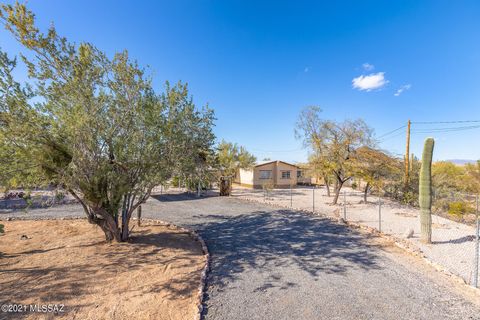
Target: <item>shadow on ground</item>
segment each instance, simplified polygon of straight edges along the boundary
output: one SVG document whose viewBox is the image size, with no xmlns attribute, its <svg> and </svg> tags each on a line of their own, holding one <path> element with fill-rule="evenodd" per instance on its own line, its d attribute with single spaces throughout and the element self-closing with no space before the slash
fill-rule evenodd
<svg viewBox="0 0 480 320">
<path fill-rule="evenodd" d="M 290 266 L 296 266 L 302 269 L 308 276 L 315 278 L 324 273 L 345 273 L 351 268 L 371 269 L 378 268 L 377 263 L 378 257 L 365 235 L 361 235 L 341 225 L 334 223 L 328 219 L 315 217 L 286 210 L 280 210 L 272 212 L 257 211 L 250 214 L 245 214 L 237 216 L 212 216 L 218 221 L 209 223 L 203 226 L 199 226 L 212 254 L 212 275 L 213 285 L 221 287 L 235 280 L 239 274 L 249 269 L 261 269 L 266 272 Z M 280 278 L 272 278 L 272 282 L 263 285 L 291 286 L 295 284 L 282 283 Z M 211 218 L 209 214 L 204 218 Z"/>
<path fill-rule="evenodd" d="M 197 196 L 189 192 L 181 192 L 183 193 L 171 194 L 167 193 L 161 194 L 157 194 L 150 196 L 154 199 L 163 202 L 168 202 L 189 201 L 193 201 L 202 199 L 210 197 L 216 196 L 215 194 L 211 193 L 204 192 L 201 196 L 197 197 Z"/>
</svg>

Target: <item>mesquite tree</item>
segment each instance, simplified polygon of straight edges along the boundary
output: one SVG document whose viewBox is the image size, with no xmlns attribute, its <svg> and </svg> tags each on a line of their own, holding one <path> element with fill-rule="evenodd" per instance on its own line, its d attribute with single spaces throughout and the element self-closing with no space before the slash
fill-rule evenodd
<svg viewBox="0 0 480 320">
<path fill-rule="evenodd" d="M 23 86 L 13 80 L 12 71 L 16 63 L 4 54 L 0 55 L 0 160 L 9 160 L 10 171 L 4 171 L 1 183 L 8 183 L 14 175 L 23 174 L 25 178 L 34 175 L 36 185 L 42 183 L 60 186 L 72 194 L 82 206 L 90 223 L 97 224 L 104 232 L 107 240 L 126 241 L 129 236 L 129 222 L 134 210 L 148 199 L 153 188 L 169 179 L 172 175 L 187 169 L 185 156 L 210 150 L 213 142 L 211 131 L 213 114 L 209 108 L 198 111 L 189 96 L 187 86 L 180 83 L 172 87 L 167 82 L 166 93 L 159 95 L 153 91 L 150 79 L 135 61 L 130 60 L 127 52 L 118 53 L 111 59 L 90 43 L 72 44 L 58 35 L 53 25 L 45 35 L 36 27 L 33 13 L 18 3 L 13 6 L 3 5 L 0 12 L 0 18 L 5 26 L 29 53 L 29 58 L 22 56 L 33 86 Z"/>
<path fill-rule="evenodd" d="M 425 243 L 431 243 L 432 221 L 431 215 L 432 197 L 432 176 L 431 172 L 433 151 L 434 147 L 434 138 L 427 138 L 425 141 L 422 157 L 422 161 L 419 182 L 419 202 L 421 211 L 420 213 L 421 235 L 421 240 Z"/>
<path fill-rule="evenodd" d="M 363 120 L 359 119 L 353 121 L 347 120 L 340 122 L 325 120 L 320 118 L 321 109 L 316 106 L 311 106 L 304 109 L 300 114 L 296 125 L 295 132 L 296 137 L 303 140 L 304 145 L 312 150 L 318 162 L 323 163 L 325 168 L 329 169 L 335 180 L 335 195 L 332 203 L 336 205 L 343 184 L 351 178 L 353 174 L 352 166 L 353 162 L 352 158 L 359 147 L 373 145 L 372 136 L 372 130 Z"/>
<path fill-rule="evenodd" d="M 368 147 L 361 147 L 356 150 L 355 156 L 351 159 L 353 160 L 352 170 L 355 177 L 360 179 L 365 182 L 363 191 L 364 195 L 364 201 L 366 204 L 368 193 L 373 189 L 379 191 L 383 189 L 385 183 L 389 180 L 400 179 L 402 169 L 400 161 L 384 152 Z"/>
</svg>

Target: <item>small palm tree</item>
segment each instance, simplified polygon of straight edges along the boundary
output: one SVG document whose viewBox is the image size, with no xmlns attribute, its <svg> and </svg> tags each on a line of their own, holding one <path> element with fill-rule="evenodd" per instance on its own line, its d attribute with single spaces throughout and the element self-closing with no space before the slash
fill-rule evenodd
<svg viewBox="0 0 480 320">
<path fill-rule="evenodd" d="M 220 196 L 227 196 L 231 194 L 231 189 L 232 181 L 235 177 L 236 174 L 239 169 L 248 169 L 253 167 L 256 161 L 256 157 L 251 154 L 242 146 L 224 141 L 222 141 L 218 147 L 218 158 L 220 178 Z"/>
</svg>

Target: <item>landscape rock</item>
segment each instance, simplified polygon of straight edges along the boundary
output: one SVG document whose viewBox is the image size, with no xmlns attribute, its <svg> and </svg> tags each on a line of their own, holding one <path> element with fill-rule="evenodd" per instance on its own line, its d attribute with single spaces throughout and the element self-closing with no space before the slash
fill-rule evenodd
<svg viewBox="0 0 480 320">
<path fill-rule="evenodd" d="M 409 239 L 407 238 L 411 238 L 414 234 L 414 230 L 411 228 L 409 228 L 409 230 L 408 228 L 404 234 L 404 238 Z"/>
</svg>

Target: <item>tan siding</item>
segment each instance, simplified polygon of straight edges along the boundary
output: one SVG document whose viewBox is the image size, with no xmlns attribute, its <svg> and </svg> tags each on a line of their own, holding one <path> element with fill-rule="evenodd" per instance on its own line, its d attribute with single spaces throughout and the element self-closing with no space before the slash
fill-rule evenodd
<svg viewBox="0 0 480 320">
<path fill-rule="evenodd" d="M 274 162 L 272 163 L 267 163 L 263 165 L 256 166 L 254 169 L 253 184 L 256 186 L 261 186 L 265 183 L 270 181 L 275 181 L 275 175 L 276 175 L 275 171 L 276 163 Z M 272 179 L 260 179 L 260 171 L 262 170 L 268 170 L 272 171 Z"/>
<path fill-rule="evenodd" d="M 276 170 L 277 174 L 277 179 L 274 183 L 278 186 L 283 186 L 296 185 L 297 183 L 297 167 L 292 165 L 281 162 L 277 162 L 277 166 Z M 282 171 L 290 171 L 290 179 L 282 179 Z"/>
</svg>

